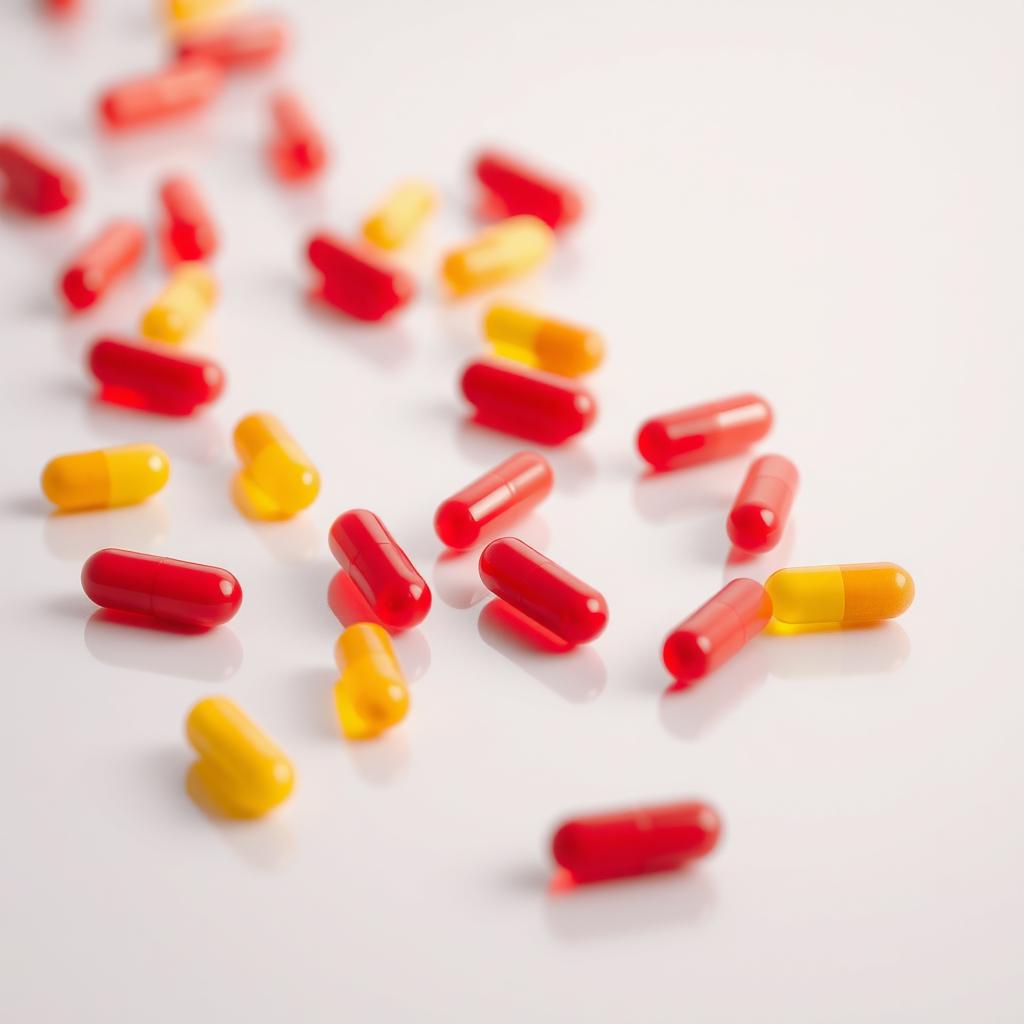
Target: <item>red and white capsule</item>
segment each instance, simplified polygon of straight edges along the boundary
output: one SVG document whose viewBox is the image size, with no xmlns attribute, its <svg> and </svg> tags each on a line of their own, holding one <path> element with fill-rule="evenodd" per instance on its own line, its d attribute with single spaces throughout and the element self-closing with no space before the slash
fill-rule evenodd
<svg viewBox="0 0 1024 1024">
<path fill-rule="evenodd" d="M 165 218 L 161 228 L 161 249 L 166 264 L 171 267 L 182 261 L 207 261 L 218 248 L 217 229 L 208 207 L 194 182 L 184 176 L 176 175 L 165 180 L 160 187 L 160 198 Z"/>
<path fill-rule="evenodd" d="M 767 455 L 754 460 L 749 469 L 727 519 L 727 533 L 734 544 L 745 551 L 756 553 L 769 551 L 777 545 L 786 525 L 799 481 L 798 469 L 789 459 L 778 455 Z"/>
<path fill-rule="evenodd" d="M 145 247 L 144 229 L 136 222 L 129 220 L 116 220 L 107 225 L 100 234 L 74 256 L 71 263 L 61 275 L 60 290 L 71 309 L 77 311 L 84 310 L 99 301 L 119 279 L 126 275 L 139 263 Z"/>
</svg>

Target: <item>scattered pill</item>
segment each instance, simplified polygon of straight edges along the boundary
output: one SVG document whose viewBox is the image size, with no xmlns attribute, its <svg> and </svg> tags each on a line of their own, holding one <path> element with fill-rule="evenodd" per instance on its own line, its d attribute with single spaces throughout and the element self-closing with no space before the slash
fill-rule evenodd
<svg viewBox="0 0 1024 1024">
<path fill-rule="evenodd" d="M 171 344 L 179 344 L 198 329 L 217 299 L 217 284 L 211 272 L 199 262 L 181 263 L 172 273 L 167 285 L 145 313 L 141 322 L 141 333 L 146 338 Z"/>
<path fill-rule="evenodd" d="M 165 0 L 166 17 L 173 24 L 186 24 L 194 22 L 205 22 L 222 17 L 230 11 L 236 4 L 237 0 Z"/>
<path fill-rule="evenodd" d="M 322 233 L 313 237 L 306 248 L 310 263 L 322 274 L 322 283 L 313 291 L 316 297 L 356 319 L 371 322 L 379 321 L 408 303 L 415 295 L 415 285 L 410 275 L 359 252 L 336 237 Z"/>
<path fill-rule="evenodd" d="M 296 181 L 313 177 L 323 169 L 327 162 L 328 155 L 326 145 L 319 130 L 313 122 L 298 97 L 289 92 L 279 92 L 271 98 L 271 111 L 275 133 L 269 145 L 268 154 L 272 168 L 279 178 L 286 181 Z"/>
<path fill-rule="evenodd" d="M 61 211 L 74 204 L 80 196 L 81 189 L 75 173 L 22 139 L 9 135 L 0 137 L 0 177 L 4 182 L 3 201 L 29 215 L 47 215 Z"/>
<path fill-rule="evenodd" d="M 423 182 L 414 181 L 404 183 L 391 192 L 364 222 L 362 232 L 365 239 L 378 247 L 391 250 L 404 246 L 416 235 L 436 208 L 437 202 L 436 192 L 432 186 Z"/>
<path fill-rule="evenodd" d="M 484 319 L 484 333 L 492 344 L 496 355 L 513 359 L 538 369 L 564 376 L 574 377 L 591 371 L 601 364 L 604 354 L 604 342 L 596 332 L 507 305 L 495 305 L 488 310 Z"/>
<path fill-rule="evenodd" d="M 388 633 L 377 623 L 360 622 L 349 627 L 340 635 L 335 648 L 335 657 L 341 675 L 334 688 L 335 702 L 342 730 L 348 738 L 357 740 L 374 738 L 403 719 L 408 711 L 409 692 Z"/>
<path fill-rule="evenodd" d="M 478 157 L 475 164 L 475 174 L 479 181 L 500 204 L 509 216 L 532 215 L 552 228 L 567 227 L 579 219 L 583 210 L 583 203 L 578 191 L 569 185 L 558 181 L 504 154 L 494 151 L 486 151 Z"/>
<path fill-rule="evenodd" d="M 776 546 L 785 528 L 799 481 L 799 475 L 795 465 L 786 457 L 775 455 L 766 455 L 755 460 L 750 466 L 727 519 L 727 532 L 734 545 L 746 551 L 756 553 L 769 551 Z"/>
<path fill-rule="evenodd" d="M 60 289 L 68 304 L 74 310 L 82 310 L 91 306 L 104 296 L 111 287 L 138 264 L 144 251 L 145 241 L 143 229 L 136 221 L 118 220 L 108 224 L 98 236 L 74 256 L 70 265 L 61 276 Z"/>
<path fill-rule="evenodd" d="M 772 574 L 764 585 L 771 599 L 775 618 L 789 624 L 845 623 L 864 623 L 897 617 L 907 610 L 914 598 L 915 588 L 911 575 L 894 563 L 867 563 L 782 569 Z"/>
<path fill-rule="evenodd" d="M 170 267 L 182 261 L 202 261 L 213 255 L 218 245 L 217 230 L 207 206 L 195 185 L 190 179 L 182 176 L 175 176 L 165 180 L 160 189 L 160 198 L 167 218 L 161 228 L 161 246 L 165 261 Z"/>
<path fill-rule="evenodd" d="M 138 504 L 160 491 L 168 480 L 170 468 L 169 459 L 161 449 L 149 444 L 135 444 L 58 456 L 45 465 L 41 479 L 41 487 L 47 498 L 63 511 L 95 509 Z"/>
<path fill-rule="evenodd" d="M 263 67 L 272 64 L 283 53 L 288 41 L 287 25 L 282 18 L 270 14 L 232 19 L 227 25 L 189 31 L 177 40 L 177 54 L 180 59 L 200 58 L 212 61 L 225 69 L 243 69 Z"/>
<path fill-rule="evenodd" d="M 145 127 L 194 112 L 210 103 L 220 92 L 223 75 L 219 66 L 211 61 L 197 59 L 178 62 L 160 71 L 116 84 L 101 95 L 99 102 L 100 118 L 110 130 L 126 130 Z"/>
<path fill-rule="evenodd" d="M 242 418 L 235 427 L 233 437 L 235 450 L 242 464 L 240 481 L 250 495 L 254 492 L 253 505 L 256 510 L 265 510 L 260 518 L 288 518 L 311 505 L 319 494 L 320 478 L 318 471 L 277 417 L 267 413 L 255 413 Z"/>
<path fill-rule="evenodd" d="M 442 275 L 451 291 L 459 295 L 500 284 L 529 272 L 547 259 L 553 247 L 554 237 L 549 227 L 533 216 L 516 216 L 487 228 L 466 245 L 449 253 L 442 263 Z"/>
</svg>

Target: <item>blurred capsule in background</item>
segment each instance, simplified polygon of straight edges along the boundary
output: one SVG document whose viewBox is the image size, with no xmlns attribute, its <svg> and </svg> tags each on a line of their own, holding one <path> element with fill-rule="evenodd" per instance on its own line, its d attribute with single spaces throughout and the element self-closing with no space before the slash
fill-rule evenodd
<svg viewBox="0 0 1024 1024">
<path fill-rule="evenodd" d="M 362 230 L 363 236 L 367 241 L 381 248 L 391 250 L 400 248 L 408 243 L 418 233 L 434 211 L 437 205 L 436 191 L 428 182 L 410 181 L 400 185 L 390 192 L 365 220 Z"/>
<path fill-rule="evenodd" d="M 230 16 L 237 5 L 237 0 L 160 0 L 164 9 L 165 16 L 170 26 L 176 30 L 204 24 L 216 24 L 218 20 Z"/>
<path fill-rule="evenodd" d="M 166 286 L 144 315 L 141 322 L 141 333 L 146 338 L 171 344 L 181 343 L 198 329 L 217 299 L 217 285 L 212 273 L 199 262 L 181 263 L 172 273 Z"/>
<path fill-rule="evenodd" d="M 3 202 L 25 214 L 36 216 L 44 216 L 59 212 L 73 205 L 80 197 L 81 189 L 77 175 L 70 169 L 22 138 L 12 135 L 2 135 L 0 139 L 0 184 L 3 190 Z"/>
<path fill-rule="evenodd" d="M 512 306 L 497 303 L 487 310 L 484 320 L 484 332 L 496 355 L 515 360 L 544 371 L 570 377 L 578 376 L 596 369 L 604 358 L 604 344 L 600 335 L 594 331 Z"/>
<path fill-rule="evenodd" d="M 287 47 L 288 35 L 287 22 L 282 18 L 271 13 L 233 18 L 226 23 L 195 27 L 185 26 L 178 36 L 176 46 L 179 59 L 200 58 L 212 61 L 226 70 L 263 68 L 275 62 Z"/>
<path fill-rule="evenodd" d="M 554 229 L 568 227 L 579 219 L 583 211 L 583 201 L 577 189 L 501 152 L 492 150 L 479 154 L 474 165 L 475 175 L 492 201 L 485 206 L 485 210 L 499 212 L 506 216 L 532 215 Z"/>
<path fill-rule="evenodd" d="M 268 413 L 254 413 L 245 417 L 236 424 L 233 436 L 235 450 L 243 466 L 235 481 L 235 495 L 243 513 L 258 519 L 283 519 L 292 517 L 315 501 L 320 489 L 320 477 L 316 468 L 278 418 Z"/>
<path fill-rule="evenodd" d="M 63 511 L 75 511 L 138 504 L 160 491 L 169 478 L 170 462 L 165 452 L 151 444 L 135 444 L 58 456 L 46 464 L 41 477 L 41 487 L 47 498 Z"/>
<path fill-rule="evenodd" d="M 318 175 L 327 164 L 329 154 L 322 135 L 299 98 L 291 92 L 277 92 L 271 97 L 270 108 L 273 125 L 273 132 L 267 151 L 272 170 L 279 179 L 288 182 L 302 181 Z"/>
<path fill-rule="evenodd" d="M 356 319 L 367 322 L 378 322 L 405 306 L 415 295 L 415 284 L 411 276 L 399 268 L 388 266 L 377 258 L 373 258 L 334 236 L 326 233 L 319 233 L 311 239 L 307 247 L 307 256 L 313 267 L 323 275 L 312 291 L 313 297 Z"/>
<path fill-rule="evenodd" d="M 466 244 L 448 253 L 442 263 L 442 276 L 449 290 L 457 296 L 501 284 L 530 272 L 549 258 L 554 245 L 554 237 L 550 228 L 540 220 L 532 216 L 516 216 L 486 228 Z"/>
<path fill-rule="evenodd" d="M 217 229 L 207 205 L 194 182 L 185 176 L 178 175 L 167 178 L 161 185 L 159 193 L 165 219 L 159 229 L 162 257 L 170 268 L 181 262 L 206 260 L 214 254 L 218 247 Z"/>
<path fill-rule="evenodd" d="M 119 279 L 127 275 L 138 265 L 145 249 L 145 238 L 142 226 L 133 220 L 117 220 L 108 224 L 100 233 L 76 254 L 60 277 L 60 290 L 69 307 L 75 311 L 83 310 L 95 304 L 110 290 Z"/>
<path fill-rule="evenodd" d="M 99 118 L 109 130 L 125 131 L 153 126 L 164 121 L 193 113 L 209 104 L 221 91 L 223 75 L 220 66 L 208 60 L 195 59 L 176 63 L 158 71 L 116 83 L 102 93 L 98 102 Z"/>
<path fill-rule="evenodd" d="M 409 704 L 408 688 L 393 649 L 391 639 L 385 629 L 376 623 L 360 622 L 350 626 L 340 635 L 335 648 L 335 657 L 341 676 L 334 686 L 335 701 L 341 727 L 347 738 L 356 740 L 371 739 L 398 723 L 406 716 Z"/>
<path fill-rule="evenodd" d="M 915 585 L 909 573 L 895 563 L 867 563 L 782 569 L 772 574 L 764 585 L 772 601 L 774 617 L 781 622 L 794 625 L 830 623 L 850 624 L 872 622 L 895 618 L 907 610 L 915 597 Z"/>
</svg>

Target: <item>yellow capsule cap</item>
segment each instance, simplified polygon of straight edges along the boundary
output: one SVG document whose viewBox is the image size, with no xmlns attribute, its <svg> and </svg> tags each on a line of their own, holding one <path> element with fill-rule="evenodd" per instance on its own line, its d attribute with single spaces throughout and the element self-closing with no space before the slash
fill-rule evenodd
<svg viewBox="0 0 1024 1024">
<path fill-rule="evenodd" d="M 154 445 L 138 444 L 64 455 L 51 460 L 43 470 L 41 481 L 42 489 L 47 498 L 65 512 L 112 507 L 140 503 L 162 489 L 168 481 L 170 466 L 168 455 Z"/>
</svg>

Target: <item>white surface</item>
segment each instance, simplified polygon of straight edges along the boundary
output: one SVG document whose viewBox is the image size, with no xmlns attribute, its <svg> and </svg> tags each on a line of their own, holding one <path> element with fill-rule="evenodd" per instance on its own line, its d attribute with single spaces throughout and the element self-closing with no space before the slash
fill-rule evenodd
<svg viewBox="0 0 1024 1024">
<path fill-rule="evenodd" d="M 88 200 L 68 219 L 46 224 L 0 219 L 0 308 L 4 309 L 5 791 L 0 1015 L 9 1022 L 340 1021 L 1017 1021 L 1023 1017 L 1021 854 L 1020 500 L 1023 8 L 1017 3 L 867 3 L 337 4 L 296 4 L 298 47 L 280 72 L 232 84 L 222 103 L 196 122 L 123 141 L 101 138 L 90 105 L 102 83 L 157 63 L 161 38 L 146 4 L 96 2 L 78 26 L 57 30 L 17 3 L 0 13 L 0 86 L 5 122 L 28 129 L 86 173 Z M 488 624 L 472 557 L 442 565 L 430 520 L 438 501 L 519 445 L 463 424 L 456 369 L 478 349 L 479 303 L 440 302 L 433 279 L 439 249 L 470 231 L 468 158 L 481 142 L 503 143 L 587 183 L 592 212 L 543 273 L 505 293 L 602 328 L 611 354 L 593 382 L 603 408 L 592 432 L 553 457 L 558 488 L 522 534 L 607 594 L 612 624 L 592 647 L 562 658 L 527 655 Z M 663 697 L 662 636 L 727 578 L 724 515 L 746 464 L 742 459 L 646 482 L 632 443 L 645 415 L 751 387 L 770 397 L 779 421 L 766 446 L 795 458 L 805 479 L 783 549 L 743 571 L 761 577 L 775 565 L 896 559 L 916 576 L 918 599 L 904 619 L 873 632 L 761 640 L 690 695 Z M 196 173 L 223 226 L 223 301 L 197 345 L 225 362 L 231 389 L 210 413 L 183 423 L 97 406 L 80 360 L 100 331 L 129 332 L 160 279 L 156 264 L 94 313 L 71 320 L 55 305 L 56 267 L 111 214 L 154 215 L 157 176 L 174 168 Z M 345 744 L 333 721 L 331 646 L 340 628 L 324 600 L 335 567 L 324 538 L 333 516 L 353 505 L 376 509 L 435 588 L 435 610 L 397 649 L 415 681 L 407 723 L 377 744 Z M 314 225 L 350 232 L 378 194 L 407 173 L 433 177 L 445 190 L 446 212 L 408 262 L 424 279 L 421 300 L 392 326 L 360 328 L 306 307 L 300 244 Z M 715 802 L 728 829 L 718 852 L 690 873 L 549 896 L 548 830 L 567 813 L 692 794 Z M 82 560 L 105 544 L 225 565 L 242 579 L 246 601 L 230 626 L 200 639 L 145 633 L 98 623 L 77 582 Z M 212 824 L 185 797 L 183 719 L 192 702 L 214 691 L 235 697 L 295 758 L 300 782 L 291 804 L 261 824 Z M 279 413 L 324 473 L 321 500 L 291 524 L 252 526 L 229 503 L 232 423 L 258 407 Z M 146 507 L 79 517 L 49 516 L 35 480 L 55 453 L 136 439 L 162 444 L 174 460 L 169 488 Z M 320 186 L 288 191 L 268 178 L 261 155 L 269 81 L 294 83 L 331 136 L 338 159 Z"/>
</svg>

